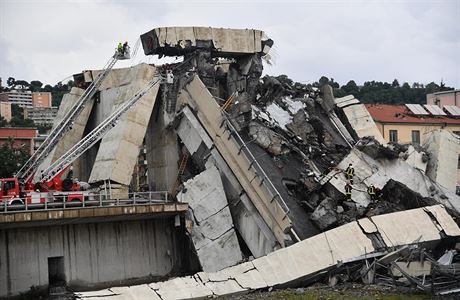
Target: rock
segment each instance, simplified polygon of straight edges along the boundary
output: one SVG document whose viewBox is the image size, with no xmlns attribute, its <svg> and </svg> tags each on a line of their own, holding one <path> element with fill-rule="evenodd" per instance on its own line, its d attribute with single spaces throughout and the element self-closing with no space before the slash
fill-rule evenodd
<svg viewBox="0 0 460 300">
<path fill-rule="evenodd" d="M 308 122 L 307 116 L 304 110 L 301 109 L 297 111 L 297 112 L 294 116 L 292 122 L 286 125 L 286 127 L 290 130 L 296 135 L 300 137 L 304 142 L 306 142 L 311 133 L 315 131 L 314 130 L 313 126 Z"/>
<path fill-rule="evenodd" d="M 335 201 L 330 198 L 325 198 L 319 205 L 311 215 L 310 218 L 320 230 L 324 231 L 331 226 L 337 223 L 338 219 L 337 220 L 337 215 L 335 207 Z"/>
<path fill-rule="evenodd" d="M 330 112 L 334 110 L 335 104 L 334 98 L 333 91 L 332 87 L 330 85 L 326 84 L 327 85 L 323 85 L 320 90 L 321 90 L 322 100 L 320 104 L 321 106 L 325 111 L 329 113 Z"/>
<path fill-rule="evenodd" d="M 344 208 L 341 206 L 337 206 L 336 212 L 339 214 L 343 213 L 344 212 Z"/>
<path fill-rule="evenodd" d="M 278 155 L 290 152 L 284 145 L 286 142 L 283 137 L 270 129 L 259 124 L 255 122 L 251 122 L 249 125 L 249 133 L 261 147 L 265 148 L 270 153 L 274 155 Z"/>
</svg>

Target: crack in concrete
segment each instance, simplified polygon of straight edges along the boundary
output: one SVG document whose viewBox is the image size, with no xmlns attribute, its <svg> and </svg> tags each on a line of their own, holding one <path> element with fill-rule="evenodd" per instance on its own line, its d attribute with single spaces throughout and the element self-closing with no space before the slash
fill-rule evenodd
<svg viewBox="0 0 460 300">
<path fill-rule="evenodd" d="M 441 238 L 446 238 L 447 236 L 443 227 L 439 222 L 437 218 L 436 213 L 431 211 L 426 208 L 423 208 L 423 211 L 428 215 L 435 226 L 439 231 L 439 233 Z M 439 229 L 440 228 L 442 229 Z"/>
<path fill-rule="evenodd" d="M 385 246 L 386 248 L 386 245 L 377 227 L 369 217 L 365 219 L 367 219 L 375 226 L 377 231 L 375 232 L 366 232 L 360 223 L 359 220 L 355 222 L 357 222 L 359 227 L 363 233 L 371 242 L 375 250 L 377 250 L 382 247 L 381 245 Z"/>
<path fill-rule="evenodd" d="M 219 239 L 234 228 L 232 225 L 230 228 L 223 233 L 217 237 L 215 238 L 211 238 L 205 235 L 201 232 L 200 233 L 202 237 L 206 240 L 208 240 L 210 241 L 204 244 L 199 248 L 196 248 L 197 252 L 198 251 L 205 246 Z M 192 234 L 192 238 L 193 240 L 193 236 Z"/>
</svg>

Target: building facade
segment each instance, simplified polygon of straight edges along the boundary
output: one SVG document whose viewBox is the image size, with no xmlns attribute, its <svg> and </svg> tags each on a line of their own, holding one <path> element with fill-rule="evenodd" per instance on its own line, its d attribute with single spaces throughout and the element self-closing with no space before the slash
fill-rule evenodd
<svg viewBox="0 0 460 300">
<path fill-rule="evenodd" d="M 414 143 L 419 144 L 423 143 L 423 134 L 436 129 L 444 129 L 460 136 L 460 119 L 447 116 L 418 116 L 414 115 L 403 105 L 367 104 L 366 104 L 366 107 L 374 120 L 378 128 L 387 142 L 410 143 Z"/>
<path fill-rule="evenodd" d="M 50 92 L 33 92 L 32 95 L 32 100 L 33 106 L 34 108 L 45 107 L 51 107 L 52 105 L 52 96 Z"/>
<path fill-rule="evenodd" d="M 378 128 L 387 142 L 397 142 L 401 144 L 411 143 L 418 144 L 422 144 L 424 134 L 437 129 L 443 129 L 460 136 L 460 118 L 456 118 L 448 116 L 419 116 L 415 115 L 404 105 L 367 104 L 365 105 L 374 120 Z M 460 145 L 458 151 L 459 156 L 457 170 L 457 186 L 460 186 Z"/>
<path fill-rule="evenodd" d="M 14 140 L 13 146 L 16 148 L 20 148 L 26 146 L 30 150 L 30 154 L 33 154 L 34 148 L 34 138 L 38 136 L 38 131 L 34 128 L 12 127 L 0 127 L 0 146 L 6 143 L 10 138 Z"/>
<path fill-rule="evenodd" d="M 460 89 L 456 90 L 454 90 L 448 91 L 438 92 L 431 94 L 427 94 L 426 96 L 427 100 L 427 104 L 436 105 L 442 108 L 445 106 L 455 106 L 460 107 Z"/>
<path fill-rule="evenodd" d="M 11 107 L 11 103 L 7 102 L 0 102 L 0 116 L 1 116 L 8 122 L 10 122 L 12 117 Z"/>
<path fill-rule="evenodd" d="M 57 114 L 58 108 L 59 107 L 35 107 L 33 108 L 24 108 L 24 118 L 27 118 L 33 120 L 36 125 L 52 125 L 53 121 Z"/>
<path fill-rule="evenodd" d="M 8 92 L 0 93 L 0 102 L 8 102 L 12 104 L 16 104 L 20 107 L 33 107 L 32 97 L 32 93 L 29 91 L 23 90 L 25 91 L 19 90 L 13 90 Z"/>
</svg>

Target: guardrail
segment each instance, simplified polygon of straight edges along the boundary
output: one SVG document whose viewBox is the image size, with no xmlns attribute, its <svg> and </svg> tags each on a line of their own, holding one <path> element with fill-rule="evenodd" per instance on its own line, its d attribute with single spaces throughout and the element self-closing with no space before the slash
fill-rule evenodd
<svg viewBox="0 0 460 300">
<path fill-rule="evenodd" d="M 284 200 L 281 195 L 258 162 L 236 129 L 231 122 L 227 117 L 226 112 L 222 112 L 224 119 L 225 124 L 233 137 L 239 146 L 239 150 L 238 155 L 243 153 L 245 158 L 248 160 L 250 168 L 253 168 L 256 174 L 256 175 L 260 177 L 260 185 L 263 185 L 271 196 L 271 201 L 277 199 L 277 201 L 280 205 L 286 215 L 290 213 L 290 209 Z"/>
<path fill-rule="evenodd" d="M 119 194 L 101 193 L 96 194 L 85 192 L 83 201 L 64 201 L 66 196 L 62 195 L 55 196 L 51 194 L 49 200 L 42 203 L 28 203 L 22 199 L 21 199 L 24 204 L 9 204 L 5 201 L 0 201 L 0 213 L 6 213 L 30 211 L 47 211 L 61 209 L 75 209 L 114 206 L 131 206 L 164 203 L 173 202 L 173 198 L 169 196 L 167 191 L 156 191 L 154 192 L 145 192 L 123 193 Z"/>
</svg>

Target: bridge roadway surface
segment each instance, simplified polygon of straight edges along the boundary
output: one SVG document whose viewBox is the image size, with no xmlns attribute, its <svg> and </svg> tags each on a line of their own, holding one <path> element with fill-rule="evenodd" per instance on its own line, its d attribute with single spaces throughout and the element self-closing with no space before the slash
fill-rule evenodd
<svg viewBox="0 0 460 300">
<path fill-rule="evenodd" d="M 0 203 L 0 229 L 11 228 L 34 226 L 42 226 L 58 224 L 66 224 L 96 222 L 136 220 L 150 218 L 170 216 L 185 213 L 188 209 L 188 203 L 173 202 L 166 192 L 148 192 L 146 193 L 133 193 L 124 198 L 120 197 L 115 198 L 109 198 L 101 194 L 94 195 L 90 200 L 85 200 L 82 202 L 49 202 L 37 204 L 5 205 L 5 202 Z"/>
</svg>

